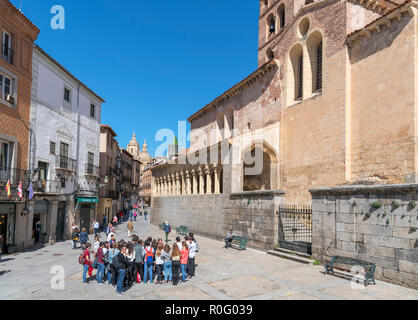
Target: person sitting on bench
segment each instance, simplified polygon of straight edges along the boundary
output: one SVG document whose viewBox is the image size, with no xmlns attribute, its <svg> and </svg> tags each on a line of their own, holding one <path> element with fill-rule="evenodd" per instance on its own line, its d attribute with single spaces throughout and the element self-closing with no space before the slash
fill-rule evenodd
<svg viewBox="0 0 418 320">
<path fill-rule="evenodd" d="M 228 236 L 224 239 L 225 241 L 225 248 L 231 247 L 232 246 L 232 242 L 234 238 L 235 234 L 234 236 L 233 231 L 231 228 L 230 230 L 227 235 Z"/>
</svg>

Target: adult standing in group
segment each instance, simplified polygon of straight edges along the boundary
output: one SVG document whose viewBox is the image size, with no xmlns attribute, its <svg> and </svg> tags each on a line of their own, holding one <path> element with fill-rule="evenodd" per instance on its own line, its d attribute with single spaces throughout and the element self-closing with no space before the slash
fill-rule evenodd
<svg viewBox="0 0 418 320">
<path fill-rule="evenodd" d="M 144 285 L 147 281 L 148 272 L 149 274 L 150 283 L 153 283 L 153 278 L 154 258 L 155 251 L 154 249 L 151 245 L 151 243 L 148 239 L 145 243 L 144 254 L 144 279 L 143 281 Z"/>
<path fill-rule="evenodd" d="M 102 279 L 104 274 L 105 268 L 103 259 L 104 257 L 103 249 L 104 247 L 104 242 L 100 242 L 99 247 L 97 250 L 96 254 L 97 262 L 97 273 L 96 278 L 98 283 L 101 284 L 102 284 Z"/>
<path fill-rule="evenodd" d="M 137 236 L 135 234 L 133 237 L 135 256 L 135 276 L 136 278 L 139 273 L 140 279 L 140 280 L 136 282 L 140 283 L 144 276 L 143 269 L 143 253 L 142 240 L 139 240 Z"/>
<path fill-rule="evenodd" d="M 127 249 L 126 245 L 122 245 L 120 248 L 120 252 L 118 254 L 115 258 L 113 258 L 115 263 L 117 261 L 118 278 L 117 279 L 117 294 L 120 295 L 123 293 L 123 284 L 125 277 L 126 271 L 128 267 L 128 260 L 126 256 L 126 253 Z"/>
<path fill-rule="evenodd" d="M 188 246 L 189 248 L 188 267 L 187 269 L 188 277 L 191 278 L 195 276 L 195 258 L 197 249 L 197 245 L 192 236 L 189 236 L 189 242 Z"/>
<path fill-rule="evenodd" d="M 172 280 L 172 263 L 170 253 L 170 246 L 167 244 L 166 244 L 162 253 L 161 259 L 163 260 L 164 275 L 164 279 L 165 283 L 171 282 Z"/>
<path fill-rule="evenodd" d="M 183 241 L 182 244 L 183 249 L 181 251 L 180 265 L 182 274 L 182 282 L 186 282 L 187 272 L 187 267 L 189 256 L 189 250 L 188 245 L 186 241 Z"/>
<path fill-rule="evenodd" d="M 92 272 L 93 268 L 91 266 L 92 262 L 90 256 L 90 252 L 91 244 L 89 243 L 87 243 L 83 254 L 84 256 L 83 273 L 82 280 L 83 278 L 83 283 L 85 284 L 87 283 L 86 276 L 87 272 L 88 272 L 90 277 L 92 276 Z"/>
<path fill-rule="evenodd" d="M 172 284 L 176 286 L 177 285 L 179 281 L 180 265 L 181 253 L 176 243 L 172 245 L 173 246 L 171 254 L 172 268 Z"/>
<path fill-rule="evenodd" d="M 110 274 L 108 271 L 108 283 L 113 285 L 114 286 L 116 285 L 117 281 L 117 269 L 113 263 L 114 256 L 115 257 L 116 257 L 120 251 L 118 247 L 118 244 L 114 242 L 110 250 L 109 251 L 108 259 L 109 263 L 109 268 Z"/>
<path fill-rule="evenodd" d="M 132 236 L 133 228 L 133 223 L 130 219 L 127 224 L 128 233 L 128 237 L 131 237 Z"/>
</svg>

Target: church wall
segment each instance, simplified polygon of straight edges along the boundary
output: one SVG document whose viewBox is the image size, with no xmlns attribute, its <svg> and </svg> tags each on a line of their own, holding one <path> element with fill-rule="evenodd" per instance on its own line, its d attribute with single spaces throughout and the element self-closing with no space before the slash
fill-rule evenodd
<svg viewBox="0 0 418 320">
<path fill-rule="evenodd" d="M 408 182 L 413 179 L 416 172 L 416 144 L 415 140 L 416 128 L 416 87 L 413 79 L 417 79 L 416 68 L 416 32 L 412 17 L 406 11 L 401 21 L 392 20 L 392 27 L 381 26 L 381 32 L 373 31 L 369 40 L 365 37 L 356 41 L 350 51 L 352 87 L 351 97 L 352 107 L 352 180 L 374 179 L 386 183 L 397 183 Z"/>
</svg>

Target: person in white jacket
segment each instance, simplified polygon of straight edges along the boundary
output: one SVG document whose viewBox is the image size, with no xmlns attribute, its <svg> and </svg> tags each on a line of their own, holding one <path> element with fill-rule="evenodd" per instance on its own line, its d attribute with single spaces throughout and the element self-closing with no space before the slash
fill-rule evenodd
<svg viewBox="0 0 418 320">
<path fill-rule="evenodd" d="M 188 277 L 191 278 L 195 276 L 195 259 L 197 246 L 194 240 L 194 238 L 189 236 L 188 241 L 189 241 L 188 245 L 189 249 L 189 254 L 188 265 L 187 269 Z"/>
</svg>

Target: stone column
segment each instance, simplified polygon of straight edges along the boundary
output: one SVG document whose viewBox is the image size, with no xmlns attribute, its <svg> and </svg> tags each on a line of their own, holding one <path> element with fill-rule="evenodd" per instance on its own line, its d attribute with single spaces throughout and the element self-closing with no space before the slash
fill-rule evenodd
<svg viewBox="0 0 418 320">
<path fill-rule="evenodd" d="M 175 194 L 178 195 L 182 194 L 181 193 L 180 186 L 180 178 L 178 172 L 175 174 L 176 182 L 176 190 Z"/>
<path fill-rule="evenodd" d="M 166 176 L 164 176 L 163 179 L 163 192 L 164 196 L 167 196 L 168 194 L 168 181 Z"/>
<path fill-rule="evenodd" d="M 171 177 L 169 174 L 167 177 L 167 188 L 168 186 L 167 195 L 170 196 L 171 196 L 172 192 L 172 184 Z"/>
<path fill-rule="evenodd" d="M 182 170 L 180 174 L 181 178 L 181 194 L 184 195 L 186 194 L 186 187 L 185 182 L 186 184 L 185 179 L 185 174 Z"/>
<path fill-rule="evenodd" d="M 214 166 L 213 171 L 214 169 L 214 192 L 215 194 L 219 194 L 220 192 L 220 171 L 217 166 Z"/>
<path fill-rule="evenodd" d="M 186 189 L 186 194 L 189 195 L 191 194 L 191 176 L 188 170 L 186 170 L 185 175 L 185 180 L 187 184 Z"/>
<path fill-rule="evenodd" d="M 198 193 L 197 184 L 197 174 L 196 170 L 193 169 L 191 172 L 193 181 L 193 194 L 197 194 Z"/>
<path fill-rule="evenodd" d="M 198 170 L 199 178 L 199 194 L 204 194 L 204 169 L 203 171 L 201 167 L 200 166 Z"/>
<path fill-rule="evenodd" d="M 211 174 L 211 170 L 210 166 L 208 166 L 205 168 L 206 178 L 206 194 L 212 194 L 212 185 Z"/>
</svg>

